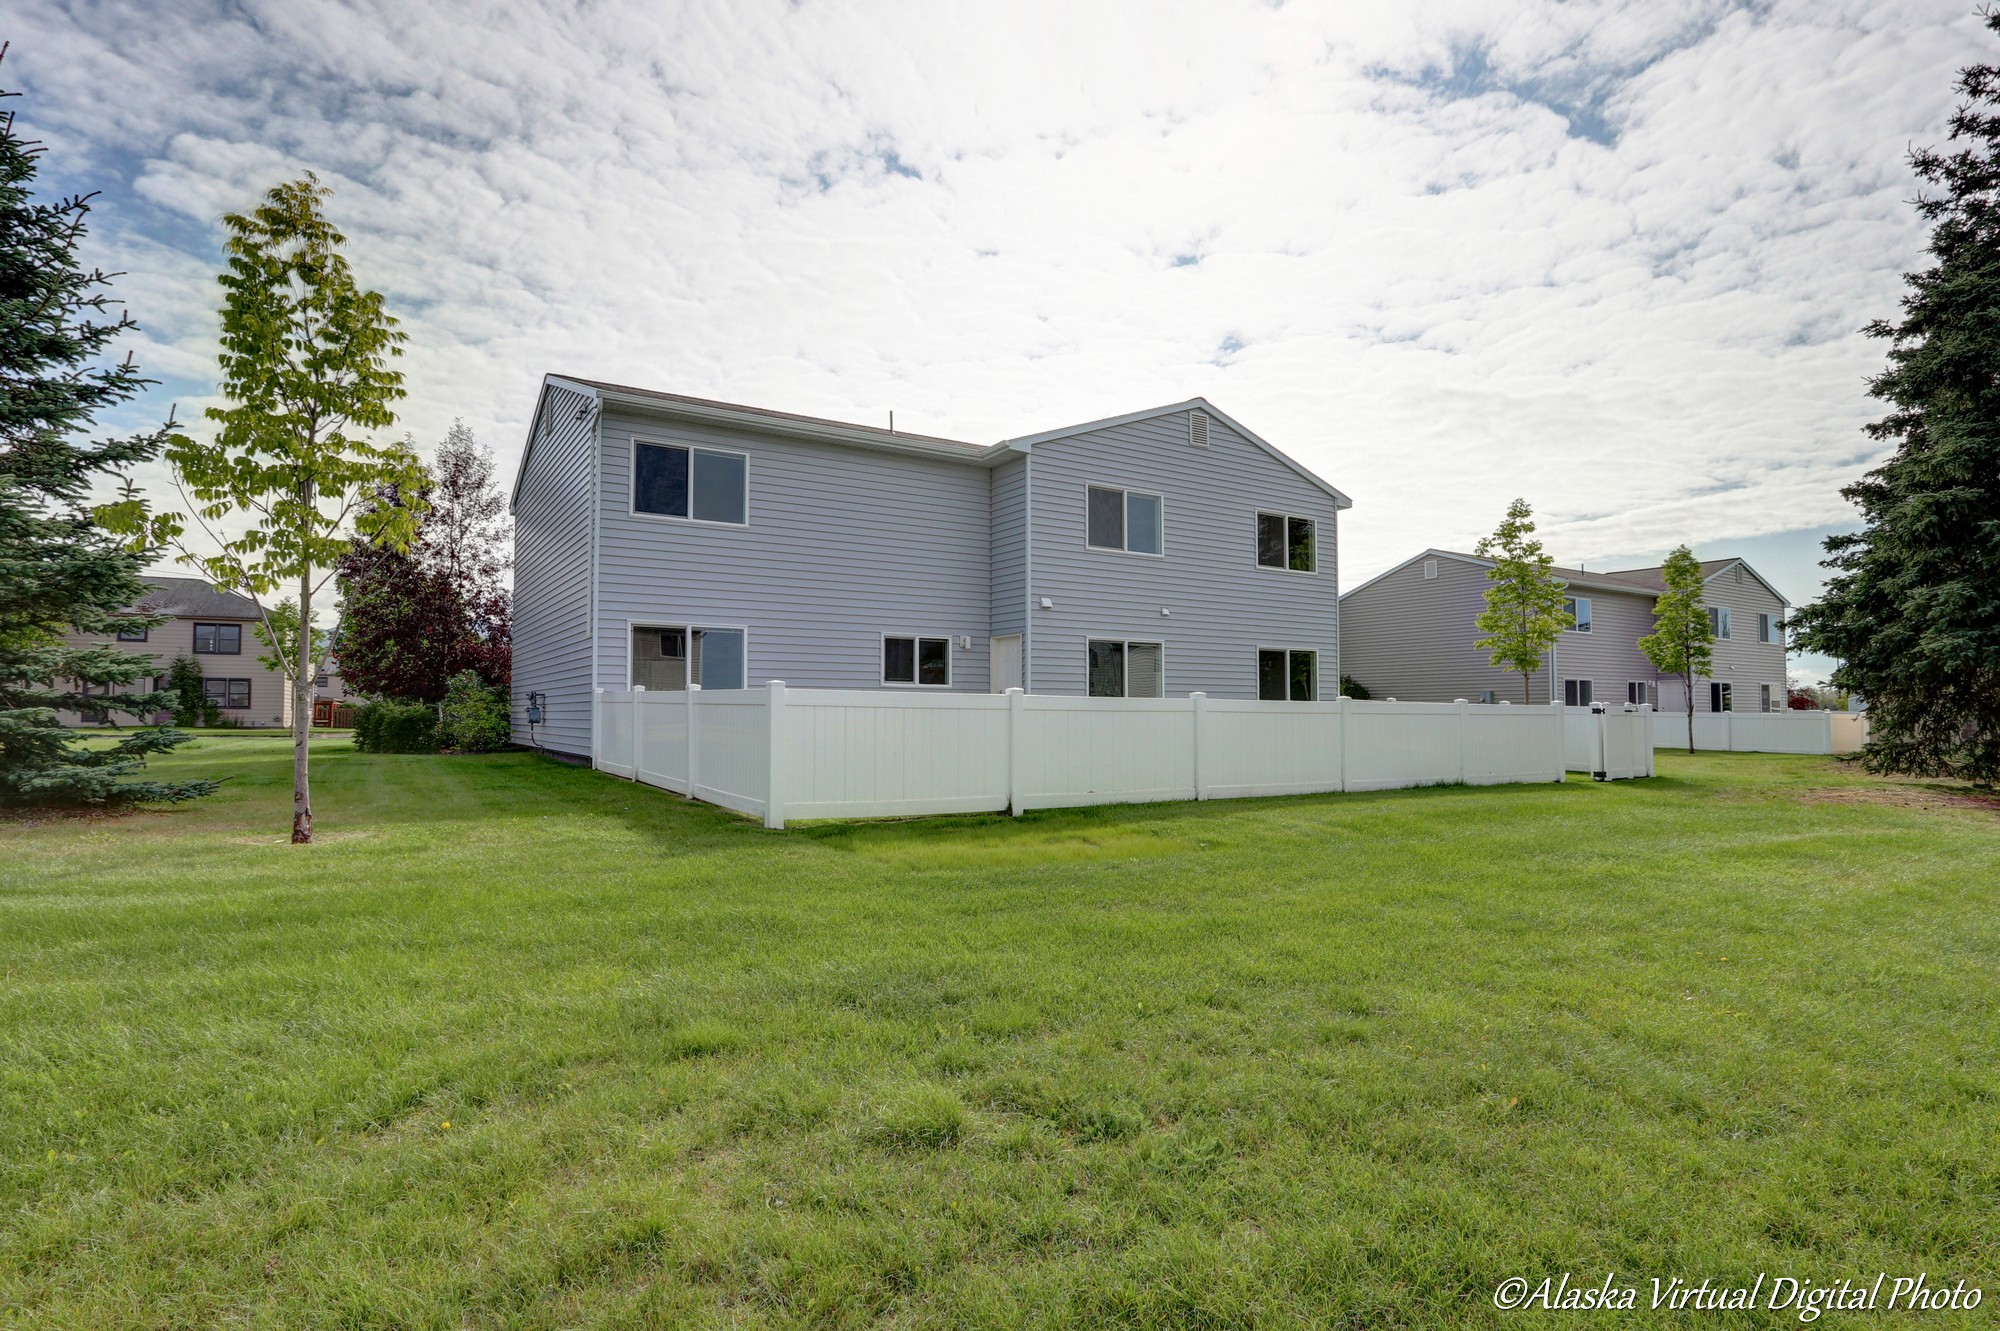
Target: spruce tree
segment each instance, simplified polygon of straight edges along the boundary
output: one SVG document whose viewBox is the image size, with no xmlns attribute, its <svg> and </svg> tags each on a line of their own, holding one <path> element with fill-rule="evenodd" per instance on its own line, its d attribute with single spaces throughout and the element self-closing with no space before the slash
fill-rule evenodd
<svg viewBox="0 0 2000 1331">
<path fill-rule="evenodd" d="M 97 442 L 81 440 L 99 412 L 134 397 L 149 383 L 131 362 L 106 360 L 113 341 L 136 326 L 108 294 L 112 274 L 82 268 L 77 259 L 91 195 L 38 202 L 32 192 L 41 146 L 18 135 L 11 110 L 0 114 L 0 418 L 0 804 L 108 805 L 189 799 L 213 791 L 214 783 L 128 780 L 147 757 L 191 738 L 175 730 L 143 729 L 110 745 L 80 745 L 56 722 L 59 709 L 103 717 L 109 690 L 127 688 L 157 673 L 156 662 L 109 647 L 70 647 L 65 634 L 135 632 L 163 621 L 131 610 L 147 591 L 140 577 L 145 562 L 95 525 L 86 504 L 93 483 L 157 455 L 167 431 Z M 170 705 L 167 695 L 148 692 L 120 696 L 118 709 L 138 714 Z"/>
<path fill-rule="evenodd" d="M 2000 780 L 2000 66 L 1976 65 L 1963 70 L 1956 86 L 1964 100 L 1950 122 L 1954 151 L 1916 150 L 1909 159 L 1918 177 L 1939 192 L 1921 194 L 1914 205 L 1931 227 L 1929 268 L 1909 274 L 1899 322 L 1875 321 L 1865 331 L 1889 342 L 1888 367 L 1870 381 L 1870 394 L 1889 404 L 1889 413 L 1866 428 L 1871 436 L 1897 445 L 1888 460 L 1843 492 L 1863 514 L 1863 531 L 1826 541 L 1832 575 L 1821 599 L 1795 614 L 1796 645 L 1838 659 L 1831 683 L 1866 699 L 1872 725 L 1862 761 L 1871 771 L 1963 778 L 1985 786 Z M 1986 15 L 1987 30 L 2000 35 L 2000 11 Z"/>
</svg>

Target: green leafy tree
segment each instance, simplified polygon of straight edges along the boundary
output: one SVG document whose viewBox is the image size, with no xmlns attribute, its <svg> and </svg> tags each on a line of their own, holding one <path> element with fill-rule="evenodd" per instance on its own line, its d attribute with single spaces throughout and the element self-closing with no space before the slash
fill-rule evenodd
<svg viewBox="0 0 2000 1331">
<path fill-rule="evenodd" d="M 1955 88 L 1964 99 L 1949 124 L 1956 151 L 1916 150 L 1909 157 L 1917 176 L 1940 192 L 1921 194 L 1914 205 L 1930 227 L 1931 267 L 1907 275 L 1900 321 L 1874 321 L 1865 331 L 1889 342 L 1888 367 L 1870 381 L 1869 393 L 1889 405 L 1888 414 L 1865 428 L 1873 438 L 1896 443 L 1888 460 L 1842 492 L 1862 510 L 1863 531 L 1827 540 L 1829 579 L 1822 598 L 1794 615 L 1797 645 L 1837 658 L 1831 684 L 1865 698 L 1871 729 L 1861 760 L 1871 771 L 1962 778 L 1987 787 L 2000 780 L 2000 66 L 1976 65 L 1963 70 Z M 2000 12 L 1986 13 L 1987 29 L 2000 34 Z"/>
<path fill-rule="evenodd" d="M 199 663 L 186 655 L 173 660 L 167 675 L 168 695 L 176 726 L 213 726 L 218 722 L 220 709 L 206 694 L 202 669 Z"/>
<path fill-rule="evenodd" d="M 106 646 L 78 647 L 66 643 L 69 632 L 109 635 L 152 627 L 163 620 L 131 609 L 147 592 L 140 576 L 146 562 L 93 524 L 86 504 L 91 486 L 159 453 L 166 431 L 95 443 L 79 440 L 101 410 L 134 398 L 148 383 L 129 360 L 106 361 L 113 340 L 136 326 L 109 296 L 110 274 L 82 268 L 75 257 L 89 210 L 89 196 L 38 202 L 31 191 L 42 149 L 18 135 L 11 112 L 0 114 L 0 804 L 112 805 L 189 799 L 213 791 L 214 782 L 128 781 L 149 755 L 170 749 L 191 737 L 168 729 L 144 729 L 109 746 L 75 744 L 57 721 L 60 709 L 106 717 L 112 691 L 129 689 L 154 674 L 154 661 Z M 140 714 L 167 705 L 164 697 L 145 687 L 117 698 L 117 710 Z"/>
<path fill-rule="evenodd" d="M 267 643 L 286 640 L 268 621 L 271 598 L 281 596 L 295 607 L 293 625 L 313 623 L 314 602 L 355 534 L 390 548 L 407 547 L 415 529 L 411 508 L 367 506 L 362 501 L 387 485 L 415 491 L 424 475 L 415 456 L 402 443 L 373 444 L 364 435 L 394 424 L 393 404 L 405 394 L 394 364 L 403 340 L 378 293 L 360 288 L 342 251 L 345 239 L 324 214 L 327 191 L 311 175 L 277 186 L 249 214 L 228 214 L 219 368 L 224 404 L 205 413 L 217 430 L 208 442 L 174 435 L 165 454 L 191 512 L 150 515 L 128 501 L 104 517 L 144 546 L 172 548 L 223 588 L 255 597 L 266 613 Z M 315 660 L 313 636 L 295 630 L 283 663 L 292 694 L 294 797 L 292 842 L 312 841 L 309 757 L 312 681 L 327 666 L 324 642 Z M 189 539 L 191 522 L 205 539 L 198 547 Z"/>
<path fill-rule="evenodd" d="M 1706 675 L 1712 667 L 1712 633 L 1705 600 L 1705 584 L 1700 563 L 1684 544 L 1669 554 L 1662 567 L 1663 590 L 1654 604 L 1655 631 L 1639 639 L 1637 645 L 1660 673 L 1682 677 L 1687 711 L 1688 750 L 1694 753 L 1694 680 L 1697 675 Z"/>
<path fill-rule="evenodd" d="M 1566 593 L 1551 571 L 1552 561 L 1534 535 L 1531 506 L 1523 499 L 1515 499 L 1494 533 L 1481 539 L 1474 552 L 1495 562 L 1489 572 L 1484 610 L 1474 622 L 1484 636 L 1474 645 L 1490 653 L 1491 665 L 1522 675 L 1524 704 L 1531 703 L 1530 682 L 1565 629 L 1575 622 L 1565 607 Z"/>
<path fill-rule="evenodd" d="M 253 631 L 266 650 L 257 657 L 260 664 L 273 672 L 286 673 L 287 663 L 301 659 L 301 647 L 298 637 L 298 607 L 293 601 L 288 600 L 275 603 L 265 610 L 262 621 L 253 626 Z M 317 662 L 327 659 L 330 651 L 329 634 L 320 625 L 319 611 L 313 609 L 312 641 L 305 649 L 306 656 Z"/>
</svg>

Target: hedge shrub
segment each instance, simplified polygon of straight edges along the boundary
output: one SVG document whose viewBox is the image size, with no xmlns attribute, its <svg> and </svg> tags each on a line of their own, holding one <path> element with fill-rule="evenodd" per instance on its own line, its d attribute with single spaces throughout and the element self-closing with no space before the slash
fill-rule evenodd
<svg viewBox="0 0 2000 1331">
<path fill-rule="evenodd" d="M 378 753 L 435 753 L 439 746 L 436 711 L 430 704 L 381 699 L 355 708 L 354 741 L 357 750 Z"/>
</svg>

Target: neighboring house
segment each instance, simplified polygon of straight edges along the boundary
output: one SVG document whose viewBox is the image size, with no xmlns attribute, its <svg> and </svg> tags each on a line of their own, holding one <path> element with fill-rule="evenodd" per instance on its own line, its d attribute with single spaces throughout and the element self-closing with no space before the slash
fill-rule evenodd
<svg viewBox="0 0 2000 1331">
<path fill-rule="evenodd" d="M 1341 671 L 1379 698 L 1421 701 L 1523 702 L 1521 676 L 1491 667 L 1489 654 L 1475 646 L 1492 560 L 1432 548 L 1343 594 Z M 1577 626 L 1562 634 L 1547 666 L 1532 678 L 1528 702 L 1547 703 L 1552 689 L 1568 704 L 1644 702 L 1663 710 L 1686 711 L 1679 676 L 1660 676 L 1636 643 L 1654 628 L 1653 604 L 1662 588 L 1659 567 L 1598 573 L 1562 567 L 1552 571 L 1570 593 Z M 1714 642 L 1712 674 L 1696 679 L 1695 711 L 1783 711 L 1787 694 L 1783 618 L 1790 602 L 1740 558 L 1702 563 Z"/>
<path fill-rule="evenodd" d="M 1347 498 L 1201 399 L 983 446 L 589 381 L 546 376 L 515 485 L 514 711 L 516 739 L 531 741 L 525 710 L 532 694 L 544 709 L 534 742 L 572 755 L 590 753 L 592 689 L 743 688 L 776 678 L 795 686 L 1176 697 L 1196 691 L 1232 698 L 1333 696 L 1338 655 L 1337 516 Z"/>
<path fill-rule="evenodd" d="M 172 576 L 146 576 L 149 593 L 133 608 L 146 613 L 172 616 L 165 622 L 137 635 L 71 634 L 66 640 L 77 647 L 106 645 L 153 661 L 156 672 L 152 679 L 116 692 L 141 693 L 164 689 L 169 666 L 178 658 L 189 657 L 201 666 L 205 693 L 223 717 L 244 726 L 283 726 L 290 723 L 290 697 L 285 678 L 258 660 L 267 651 L 254 629 L 262 620 L 256 603 L 240 595 L 219 591 L 202 579 Z M 61 722 L 72 725 L 85 723 L 77 713 L 61 713 Z M 115 719 L 130 722 L 130 713 Z"/>
</svg>

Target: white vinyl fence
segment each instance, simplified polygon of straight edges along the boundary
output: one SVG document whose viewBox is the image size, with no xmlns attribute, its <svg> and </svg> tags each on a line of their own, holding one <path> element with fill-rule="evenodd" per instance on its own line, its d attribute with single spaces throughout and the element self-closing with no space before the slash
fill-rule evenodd
<svg viewBox="0 0 2000 1331">
<path fill-rule="evenodd" d="M 1654 776 L 1652 710 L 1650 706 L 1596 704 L 1591 707 L 1564 707 L 1565 766 L 1571 771 L 1591 773 L 1601 780 L 1631 779 Z"/>
<path fill-rule="evenodd" d="M 1566 722 L 1559 707 L 1384 702 L 1257 702 L 1206 698 L 1108 699 L 1045 695 L 794 690 L 774 681 L 751 690 L 600 691 L 595 698 L 595 767 L 761 817 L 774 829 L 793 819 L 945 814 L 1134 802 L 1369 790 L 1449 783 L 1488 784 L 1562 781 Z"/>
<path fill-rule="evenodd" d="M 1866 714 L 1787 710 L 1780 712 L 1745 712 L 1697 713 L 1694 717 L 1694 747 L 1699 750 L 1801 754 L 1839 754 L 1860 750 L 1868 735 Z M 1688 717 L 1684 711 L 1654 712 L 1653 743 L 1656 748 L 1685 750 L 1688 744 Z"/>
</svg>

